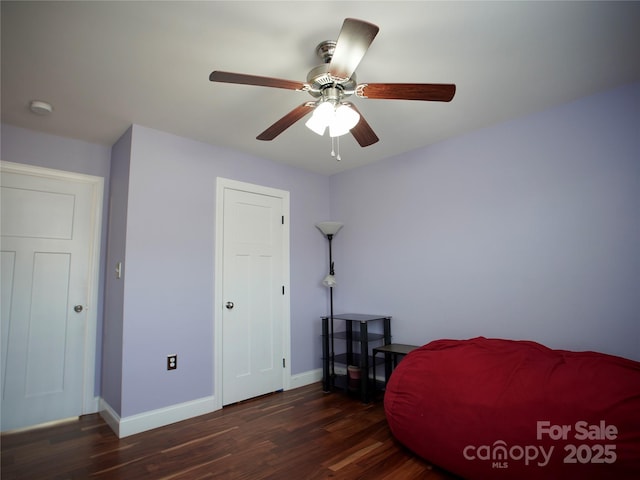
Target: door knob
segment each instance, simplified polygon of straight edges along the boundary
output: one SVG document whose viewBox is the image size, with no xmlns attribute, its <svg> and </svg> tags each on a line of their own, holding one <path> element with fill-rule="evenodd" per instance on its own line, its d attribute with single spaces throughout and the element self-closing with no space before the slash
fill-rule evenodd
<svg viewBox="0 0 640 480">
<path fill-rule="evenodd" d="M 75 305 L 74 307 L 74 311 L 77 313 L 79 313 L 83 311 L 83 306 L 81 305 Z"/>
<path fill-rule="evenodd" d="M 233 309 L 234 307 L 234 303 L 232 302 L 227 302 L 226 304 L 226 308 L 229 309 Z"/>
</svg>

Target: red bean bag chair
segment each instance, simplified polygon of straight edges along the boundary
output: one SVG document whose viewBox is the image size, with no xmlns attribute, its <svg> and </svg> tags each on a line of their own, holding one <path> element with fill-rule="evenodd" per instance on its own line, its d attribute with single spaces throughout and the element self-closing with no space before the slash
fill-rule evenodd
<svg viewBox="0 0 640 480">
<path fill-rule="evenodd" d="M 573 352 L 550 349 L 535 342 L 480 338 L 466 340 L 437 340 L 413 351 L 401 361 L 390 377 L 384 397 L 384 406 L 390 430 L 401 443 L 428 461 L 468 480 L 505 479 L 616 479 L 640 479 L 640 363 L 623 358 L 594 352 Z"/>
</svg>

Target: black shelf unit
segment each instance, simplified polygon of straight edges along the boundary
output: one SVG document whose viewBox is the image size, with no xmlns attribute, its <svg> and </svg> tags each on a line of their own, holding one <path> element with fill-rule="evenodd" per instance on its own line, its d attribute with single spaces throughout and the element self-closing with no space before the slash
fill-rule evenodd
<svg viewBox="0 0 640 480">
<path fill-rule="evenodd" d="M 348 380 L 347 375 L 334 375 L 335 364 L 359 366 L 360 370 L 359 394 L 362 401 L 368 403 L 370 399 L 370 393 L 373 391 L 369 374 L 374 361 L 371 350 L 373 344 L 381 342 L 383 346 L 391 343 L 391 316 L 361 314 L 339 314 L 333 316 L 333 323 L 331 317 L 322 317 L 323 383 L 323 390 L 328 392 L 336 388 L 348 390 Z M 343 352 L 337 354 L 334 350 L 334 343 L 336 339 L 344 341 L 345 347 Z M 382 324 L 382 333 L 369 331 L 369 324 Z M 344 322 L 344 330 L 334 331 L 335 324 Z"/>
</svg>

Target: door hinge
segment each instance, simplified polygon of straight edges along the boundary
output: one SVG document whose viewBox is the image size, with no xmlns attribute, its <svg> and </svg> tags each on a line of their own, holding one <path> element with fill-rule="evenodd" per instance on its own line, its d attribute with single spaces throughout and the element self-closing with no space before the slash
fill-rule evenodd
<svg viewBox="0 0 640 480">
<path fill-rule="evenodd" d="M 284 219 L 285 218 L 284 215 L 280 218 L 282 218 L 282 224 L 283 226 L 285 222 Z"/>
<path fill-rule="evenodd" d="M 283 284 L 282 289 L 282 295 L 285 295 L 285 287 Z"/>
<path fill-rule="evenodd" d="M 286 368 L 286 365 L 285 358 L 282 359 L 282 364 L 283 368 Z"/>
</svg>

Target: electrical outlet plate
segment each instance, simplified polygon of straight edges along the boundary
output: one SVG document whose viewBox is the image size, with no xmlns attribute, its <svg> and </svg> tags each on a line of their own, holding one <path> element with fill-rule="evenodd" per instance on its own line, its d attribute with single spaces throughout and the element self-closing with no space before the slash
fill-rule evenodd
<svg viewBox="0 0 640 480">
<path fill-rule="evenodd" d="M 173 370 L 177 369 L 177 354 L 172 354 L 167 356 L 167 370 Z"/>
</svg>

